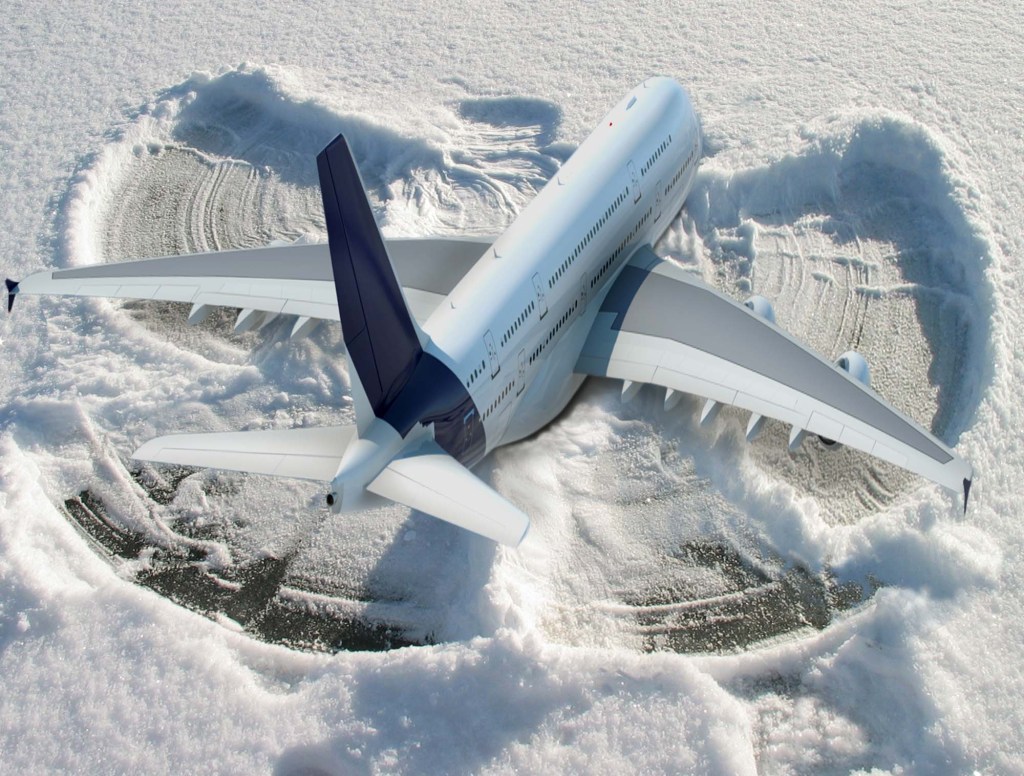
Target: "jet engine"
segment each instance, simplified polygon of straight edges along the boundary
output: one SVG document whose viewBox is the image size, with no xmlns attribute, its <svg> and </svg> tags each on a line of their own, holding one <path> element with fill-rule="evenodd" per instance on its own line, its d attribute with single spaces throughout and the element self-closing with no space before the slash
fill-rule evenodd
<svg viewBox="0 0 1024 776">
<path fill-rule="evenodd" d="M 870 387 L 870 369 L 867 360 L 861 355 L 855 351 L 850 350 L 844 353 L 836 360 L 835 365 L 847 372 L 852 377 L 860 382 L 866 387 Z"/>
<path fill-rule="evenodd" d="M 774 324 L 776 321 L 773 307 L 767 298 L 759 295 L 752 295 L 742 304 L 755 313 L 765 319 Z"/>
<path fill-rule="evenodd" d="M 868 362 L 861 354 L 851 350 L 844 353 L 835 361 L 835 365 L 847 373 L 866 387 L 870 387 L 870 368 Z M 838 447 L 838 443 L 834 440 L 819 436 L 820 441 L 827 447 L 831 449 Z"/>
</svg>

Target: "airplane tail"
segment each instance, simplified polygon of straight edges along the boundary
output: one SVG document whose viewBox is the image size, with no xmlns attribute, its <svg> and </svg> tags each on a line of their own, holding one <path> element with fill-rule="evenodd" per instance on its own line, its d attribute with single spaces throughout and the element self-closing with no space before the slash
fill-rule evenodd
<svg viewBox="0 0 1024 776">
<path fill-rule="evenodd" d="M 316 157 L 342 329 L 350 364 L 354 368 L 353 391 L 356 398 L 357 419 L 361 429 L 375 417 L 382 417 L 405 387 L 422 353 L 426 339 L 411 315 L 387 252 L 346 138 L 340 134 Z"/>
<path fill-rule="evenodd" d="M 486 443 L 479 413 L 461 380 L 435 356 L 425 351 L 427 339 L 410 314 L 345 137 L 340 135 L 317 156 L 332 267 L 343 334 L 347 349 L 357 425 L 324 429 L 300 429 L 173 435 L 151 440 L 134 453 L 135 459 L 186 464 L 332 482 L 326 503 L 338 512 L 361 508 L 370 498 L 384 497 L 511 546 L 519 545 L 529 527 L 529 518 L 465 468 L 484 454 Z M 18 291 L 8 282 L 10 295 Z"/>
</svg>

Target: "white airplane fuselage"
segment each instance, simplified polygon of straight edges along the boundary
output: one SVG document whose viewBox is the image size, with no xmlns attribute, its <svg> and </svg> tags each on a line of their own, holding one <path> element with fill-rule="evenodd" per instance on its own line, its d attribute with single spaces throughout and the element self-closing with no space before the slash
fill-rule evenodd
<svg viewBox="0 0 1024 776">
<path fill-rule="evenodd" d="M 700 125 L 687 93 L 671 78 L 652 78 L 640 85 L 613 108 L 553 178 L 464 277 L 422 327 L 431 340 L 426 349 L 445 363 L 463 381 L 480 415 L 487 447 L 464 459 L 469 466 L 495 447 L 521 439 L 544 427 L 562 411 L 585 379 L 573 369 L 607 291 L 636 248 L 656 242 L 679 212 L 692 185 L 701 153 Z"/>
</svg>

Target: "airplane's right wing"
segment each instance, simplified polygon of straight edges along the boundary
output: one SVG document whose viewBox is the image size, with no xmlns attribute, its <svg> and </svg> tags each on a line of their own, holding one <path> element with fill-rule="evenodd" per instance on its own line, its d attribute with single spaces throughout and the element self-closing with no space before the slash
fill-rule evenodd
<svg viewBox="0 0 1024 776">
<path fill-rule="evenodd" d="M 965 507 L 973 472 L 971 465 L 913 420 L 894 408 L 869 388 L 817 354 L 780 328 L 644 247 L 636 252 L 605 298 L 575 368 L 579 373 L 658 385 L 676 391 L 706 397 L 705 417 L 712 415 L 720 404 L 732 405 L 751 411 L 747 437 L 753 437 L 765 416 L 792 424 L 790 447 L 796 447 L 807 432 L 868 453 L 923 476 L 950 489 L 964 492 Z"/>
<path fill-rule="evenodd" d="M 295 244 L 108 263 L 35 273 L 18 282 L 8 280 L 9 311 L 18 293 L 162 300 L 194 304 L 190 322 L 199 322 L 213 306 L 242 308 L 238 329 L 245 330 L 276 314 L 298 316 L 297 331 L 306 320 L 340 320 L 328 244 L 318 244 Z M 389 255 L 414 317 L 423 322 L 493 242 L 490 238 L 473 239 L 428 237 L 385 240 Z"/>
</svg>

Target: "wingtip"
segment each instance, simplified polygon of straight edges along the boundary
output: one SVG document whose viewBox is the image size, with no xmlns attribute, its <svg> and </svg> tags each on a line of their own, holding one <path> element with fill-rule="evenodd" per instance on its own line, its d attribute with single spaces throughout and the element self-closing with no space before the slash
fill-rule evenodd
<svg viewBox="0 0 1024 776">
<path fill-rule="evenodd" d="M 8 277 L 5 281 L 6 288 L 8 293 L 8 303 L 7 308 L 9 315 L 13 308 L 15 298 L 19 290 L 19 281 L 15 281 L 9 278 Z"/>
<path fill-rule="evenodd" d="M 969 495 L 972 484 L 972 478 L 963 478 L 964 502 L 964 513 L 966 516 Z"/>
</svg>

